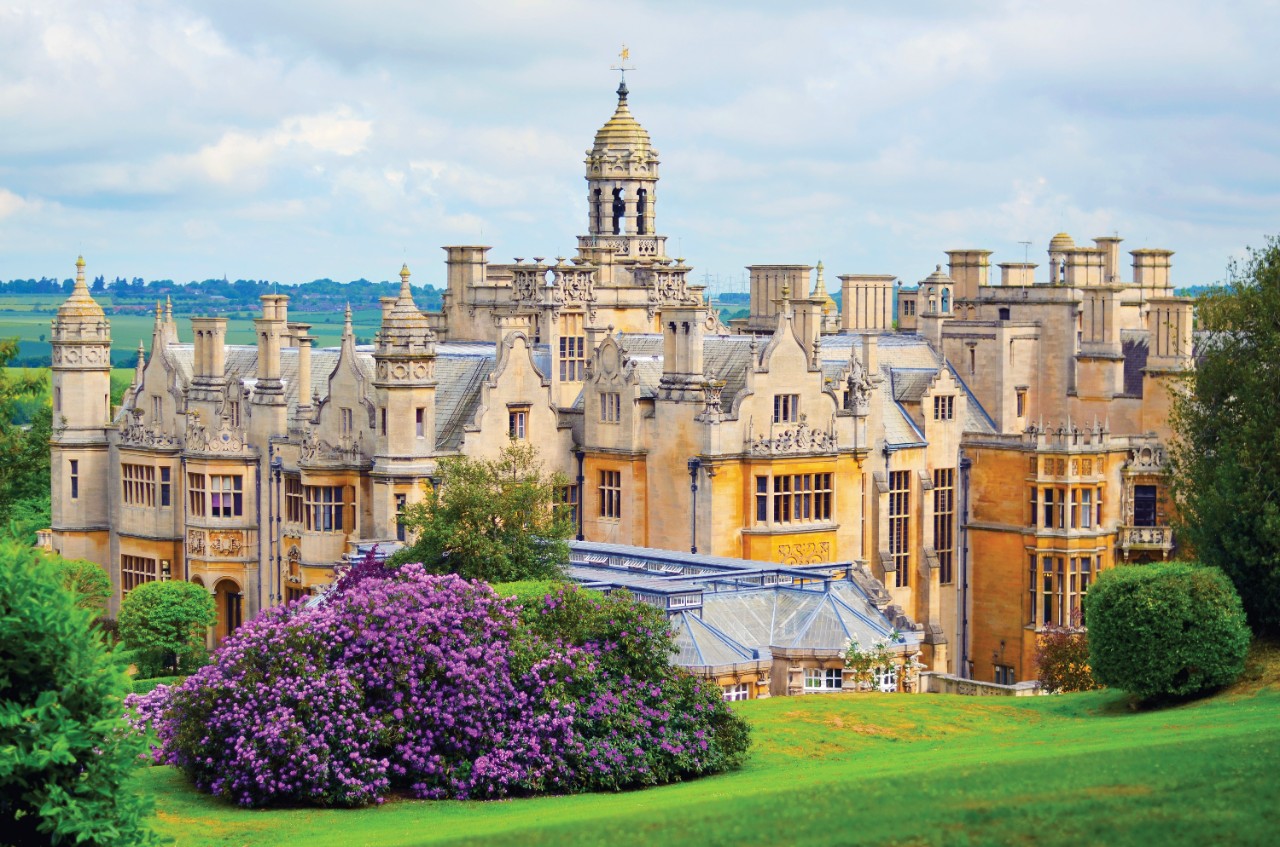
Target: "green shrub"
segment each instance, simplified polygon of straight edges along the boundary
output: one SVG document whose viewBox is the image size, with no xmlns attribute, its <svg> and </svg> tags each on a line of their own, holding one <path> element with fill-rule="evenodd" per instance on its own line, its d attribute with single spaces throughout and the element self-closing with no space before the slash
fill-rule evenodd
<svg viewBox="0 0 1280 847">
<path fill-rule="evenodd" d="M 1072 626 L 1049 625 L 1037 635 L 1036 665 L 1038 682 L 1043 690 L 1055 693 L 1063 693 L 1092 690 L 1101 687 L 1094 678 L 1090 664 L 1088 632 L 1082 628 L 1077 614 Z"/>
<path fill-rule="evenodd" d="M 88 611 L 96 618 L 102 615 L 112 594 L 112 588 L 109 575 L 100 565 L 83 559 L 67 559 L 55 554 L 45 554 L 46 559 L 55 571 L 61 574 L 63 586 L 70 591 L 75 598 L 77 606 Z"/>
<path fill-rule="evenodd" d="M 122 603 L 118 620 L 120 634 L 127 648 L 140 651 L 136 658 L 139 677 L 155 676 L 184 669 L 189 671 L 203 664 L 207 657 L 204 646 L 206 628 L 216 622 L 215 604 L 211 595 L 200 586 L 184 581 L 146 582 L 132 590 Z"/>
<path fill-rule="evenodd" d="M 1250 638 L 1241 601 L 1230 581 L 1219 569 L 1181 563 L 1156 564 L 1119 567 L 1103 573 L 1091 588 L 1085 616 L 1089 632 L 1089 654 L 1094 678 L 1102 684 L 1119 688 L 1143 698 L 1190 695 L 1232 683 L 1243 669 Z"/>
<path fill-rule="evenodd" d="M 73 598 L 61 585 L 61 576 L 29 548 L 0 542 L 0 842 L 12 844 L 128 845 L 154 843 L 154 838 L 143 824 L 149 805 L 127 784 L 143 745 L 125 730 L 122 701 L 128 687 L 124 676 L 113 664 L 99 634 L 91 626 L 89 612 L 77 608 Z"/>
<path fill-rule="evenodd" d="M 176 685 L 182 682 L 186 677 L 184 676 L 167 676 L 163 677 L 158 677 L 134 680 L 131 684 L 132 694 L 146 694 L 152 691 L 160 685 Z"/>
</svg>

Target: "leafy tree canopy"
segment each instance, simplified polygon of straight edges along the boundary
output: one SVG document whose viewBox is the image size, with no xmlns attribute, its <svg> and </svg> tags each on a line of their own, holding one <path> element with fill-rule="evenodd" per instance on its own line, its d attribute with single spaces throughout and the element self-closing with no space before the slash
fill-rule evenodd
<svg viewBox="0 0 1280 847">
<path fill-rule="evenodd" d="M 126 845 L 156 843 L 144 825 L 149 803 L 127 783 L 144 745 L 123 731 L 123 699 L 127 686 L 123 673 L 113 665 L 100 636 L 91 629 L 89 612 L 77 608 L 72 596 L 62 586 L 62 576 L 29 548 L 7 541 L 0 543 L 0 661 L 0 840 L 8 844 Z"/>
<path fill-rule="evenodd" d="M 134 588 L 122 602 L 118 619 L 120 635 L 128 648 L 156 653 L 163 656 L 163 662 L 145 662 L 149 668 L 156 671 L 155 664 L 175 670 L 179 661 L 198 664 L 204 655 L 203 646 L 206 627 L 217 623 L 214 600 L 207 590 L 193 583 L 181 581 L 146 582 Z"/>
<path fill-rule="evenodd" d="M 568 551 L 565 541 L 575 530 L 567 507 L 557 502 L 556 487 L 566 482 L 558 475 L 545 475 L 535 446 L 512 440 L 494 460 L 450 457 L 440 463 L 440 484 L 426 502 L 409 507 L 404 520 L 417 534 L 416 543 L 397 552 L 389 562 L 394 566 L 409 562 L 422 562 L 429 570 L 492 582 L 562 577 Z"/>
<path fill-rule="evenodd" d="M 112 593 L 111 579 L 102 566 L 83 559 L 68 559 L 55 554 L 40 554 L 52 570 L 61 575 L 63 587 L 73 595 L 77 607 L 90 612 L 95 618 L 104 614 Z"/>
<path fill-rule="evenodd" d="M 1246 261 L 1230 267 L 1228 284 L 1201 297 L 1197 304 L 1200 326 L 1209 333 L 1200 344 L 1196 371 L 1188 377 L 1188 391 L 1175 402 L 1173 421 L 1176 437 L 1172 450 L 1173 484 L 1178 500 L 1181 533 L 1203 563 L 1223 569 L 1237 588 L 1254 631 L 1280 632 L 1280 420 L 1276 412 L 1280 388 L 1280 240 L 1271 237 L 1263 250 L 1251 250 Z"/>
</svg>

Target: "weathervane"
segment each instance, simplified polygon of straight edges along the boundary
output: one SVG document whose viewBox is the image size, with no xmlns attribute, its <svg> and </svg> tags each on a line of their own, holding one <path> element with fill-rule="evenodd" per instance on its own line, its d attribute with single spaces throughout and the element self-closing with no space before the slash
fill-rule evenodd
<svg viewBox="0 0 1280 847">
<path fill-rule="evenodd" d="M 629 50 L 624 43 L 619 54 L 619 63 L 611 66 L 611 69 L 620 71 L 622 84 L 625 84 L 625 72 L 628 70 L 635 70 L 634 66 L 629 67 L 625 64 L 629 59 Z"/>
</svg>

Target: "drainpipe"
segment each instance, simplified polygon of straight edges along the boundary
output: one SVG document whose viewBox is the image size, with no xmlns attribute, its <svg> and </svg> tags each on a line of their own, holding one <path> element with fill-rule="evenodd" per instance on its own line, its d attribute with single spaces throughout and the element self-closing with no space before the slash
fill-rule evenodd
<svg viewBox="0 0 1280 847">
<path fill-rule="evenodd" d="M 972 462 L 961 449 L 959 465 L 961 495 L 960 512 L 961 519 L 960 530 L 960 575 L 958 597 L 958 616 L 960 621 L 959 652 L 957 667 L 957 677 L 969 679 L 969 620 L 968 616 L 969 596 L 969 552 L 968 539 L 970 470 Z"/>
<path fill-rule="evenodd" d="M 283 602 L 282 571 L 281 564 L 282 534 L 281 494 L 282 458 L 279 454 L 274 454 L 271 459 L 272 476 L 274 481 L 275 495 L 274 524 L 272 528 L 273 535 L 271 540 L 275 548 L 275 564 L 276 572 L 275 581 L 276 603 Z"/>
<path fill-rule="evenodd" d="M 576 541 L 584 541 L 583 526 L 583 515 L 585 502 L 584 477 L 584 468 L 585 452 L 581 449 L 574 449 L 574 456 L 577 461 L 577 503 L 576 507 L 577 529 Z"/>
<path fill-rule="evenodd" d="M 691 553 L 697 554 L 697 483 L 698 473 L 702 465 L 701 460 L 696 457 L 688 460 L 687 464 L 691 480 L 691 509 L 690 513 L 691 525 Z"/>
<path fill-rule="evenodd" d="M 255 500 L 255 518 L 258 528 L 259 546 L 262 532 L 262 512 L 261 463 L 259 459 L 253 463 Z M 262 570 L 263 566 L 260 560 L 256 569 L 257 593 L 255 599 L 256 604 L 261 604 L 261 591 L 263 580 Z M 267 531 L 269 540 L 270 525 L 268 517 Z M 228 622 L 228 636 L 232 631 L 229 620 Z M 268 556 L 267 567 L 270 567 Z M 243 609 L 240 616 L 243 620 Z M 268 497 L 268 509 L 270 505 Z"/>
</svg>

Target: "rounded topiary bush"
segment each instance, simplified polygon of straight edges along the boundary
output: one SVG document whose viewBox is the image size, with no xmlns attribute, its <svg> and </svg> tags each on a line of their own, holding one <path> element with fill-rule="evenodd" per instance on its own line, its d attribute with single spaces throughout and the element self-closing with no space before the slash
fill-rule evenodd
<svg viewBox="0 0 1280 847">
<path fill-rule="evenodd" d="M 1241 601 L 1230 581 L 1220 570 L 1181 562 L 1119 567 L 1102 574 L 1090 589 L 1086 609 L 1090 661 L 1095 679 L 1102 684 L 1119 688 L 1142 698 L 1187 696 L 1232 683 L 1242 672 L 1250 638 Z"/>
</svg>

